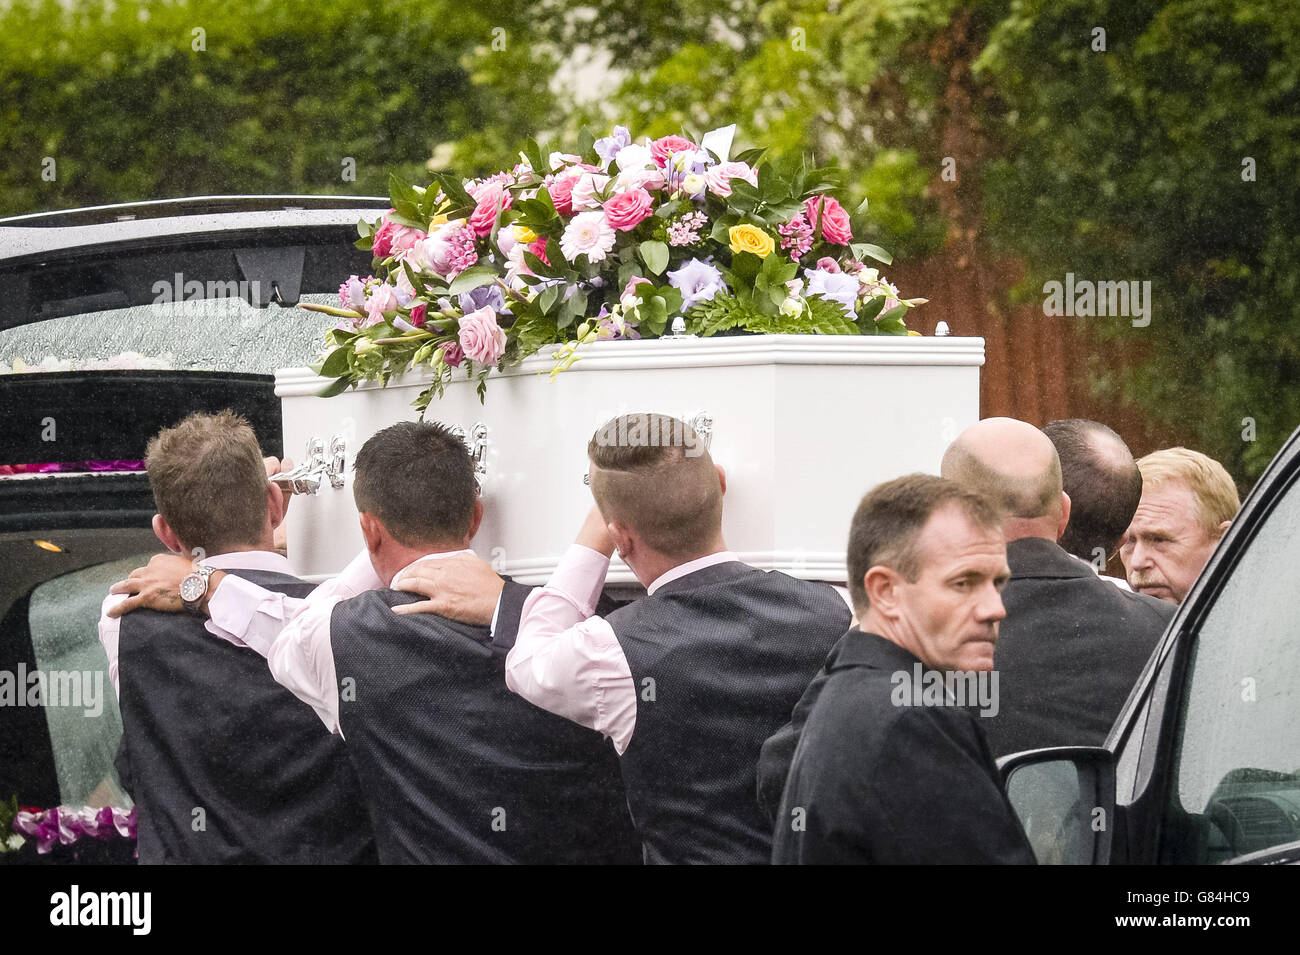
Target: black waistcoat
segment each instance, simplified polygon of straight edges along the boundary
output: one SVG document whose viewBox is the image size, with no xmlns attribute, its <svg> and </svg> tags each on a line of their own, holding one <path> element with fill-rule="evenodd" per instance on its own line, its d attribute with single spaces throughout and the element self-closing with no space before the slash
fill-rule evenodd
<svg viewBox="0 0 1300 955">
<path fill-rule="evenodd" d="M 640 858 L 612 745 L 598 734 L 538 708 L 506 689 L 503 657 L 510 647 L 493 645 L 487 628 L 461 624 L 433 614 L 396 615 L 390 607 L 420 599 L 412 594 L 379 589 L 337 604 L 331 620 L 331 639 L 340 691 L 340 725 L 370 806 L 382 863 L 639 863 Z"/>
<path fill-rule="evenodd" d="M 636 729 L 621 761 L 629 802 L 649 863 L 769 863 L 773 828 L 759 810 L 756 797 L 756 768 L 763 741 L 788 721 L 793 708 L 852 618 L 846 604 L 831 587 L 730 562 L 709 567 L 665 584 L 652 595 L 617 610 L 607 618 L 627 658 L 637 691 Z"/>
<path fill-rule="evenodd" d="M 236 646 L 207 632 L 201 618 L 143 610 L 122 616 L 119 649 L 119 700 L 124 729 L 122 753 L 138 811 L 138 848 L 140 863 L 374 863 L 374 840 L 355 774 L 341 740 L 329 733 L 315 712 L 274 680 L 263 657 L 249 648 Z M 297 597 L 306 596 L 315 586 L 273 571 L 227 570 L 267 589 Z"/>
</svg>

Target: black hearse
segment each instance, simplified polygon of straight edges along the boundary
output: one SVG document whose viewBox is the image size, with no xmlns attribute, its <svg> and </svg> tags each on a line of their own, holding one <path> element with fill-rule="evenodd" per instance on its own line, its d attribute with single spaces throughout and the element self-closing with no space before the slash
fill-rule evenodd
<svg viewBox="0 0 1300 955">
<path fill-rule="evenodd" d="M 153 498 L 139 464 L 149 437 L 193 412 L 232 408 L 249 418 L 266 453 L 283 455 L 280 406 L 274 394 L 274 368 L 306 364 L 315 358 L 330 318 L 291 307 L 301 300 L 334 303 L 341 281 L 370 272 L 370 254 L 354 247 L 359 219 L 373 220 L 389 207 L 385 199 L 264 196 L 164 200 L 0 219 L 0 372 L 0 426 L 0 709 L 0 820 L 12 816 L 13 806 L 129 805 L 111 766 L 122 729 L 95 626 L 108 585 L 159 548 L 150 529 Z M 8 831 L 0 832 L 0 862 L 32 859 L 31 843 L 20 852 L 5 852 Z M 43 858 L 70 859 L 74 853 L 58 851 Z M 30 691 L 46 679 L 44 699 Z"/>
</svg>

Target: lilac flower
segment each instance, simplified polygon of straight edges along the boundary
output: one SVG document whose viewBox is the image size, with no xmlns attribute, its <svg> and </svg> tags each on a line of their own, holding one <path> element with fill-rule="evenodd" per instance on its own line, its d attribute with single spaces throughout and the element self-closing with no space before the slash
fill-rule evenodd
<svg viewBox="0 0 1300 955">
<path fill-rule="evenodd" d="M 724 291 L 726 287 L 719 270 L 708 262 L 696 258 L 684 263 L 679 269 L 667 273 L 670 285 L 682 292 L 683 298 L 681 309 L 683 313 L 700 302 L 710 300 L 720 291 Z"/>
<path fill-rule="evenodd" d="M 623 147 L 630 145 L 632 141 L 630 132 L 625 126 L 615 126 L 612 135 L 596 140 L 594 147 L 597 154 L 601 160 L 601 169 L 607 169 L 609 164 Z"/>
<path fill-rule="evenodd" d="M 489 285 L 479 287 L 459 295 L 458 300 L 460 311 L 465 315 L 489 305 L 497 314 L 503 314 L 507 312 L 504 296 L 500 288 L 494 283 Z"/>
<path fill-rule="evenodd" d="M 778 227 L 777 231 L 781 236 L 780 248 L 789 250 L 792 260 L 797 260 L 809 250 L 813 241 L 813 228 L 802 212 L 788 222 Z"/>
<path fill-rule="evenodd" d="M 859 282 L 856 276 L 843 273 L 833 273 L 819 269 L 807 271 L 807 285 L 805 296 L 820 294 L 824 299 L 836 302 L 844 306 L 850 318 L 856 318 L 856 304 L 859 288 Z"/>
</svg>

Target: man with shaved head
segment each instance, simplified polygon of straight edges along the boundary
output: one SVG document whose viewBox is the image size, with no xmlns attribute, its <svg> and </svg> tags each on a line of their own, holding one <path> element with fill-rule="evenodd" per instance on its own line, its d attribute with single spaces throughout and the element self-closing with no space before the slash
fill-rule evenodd
<svg viewBox="0 0 1300 955">
<path fill-rule="evenodd" d="M 721 527 L 726 476 L 688 425 L 660 414 L 621 415 L 596 432 L 588 447 L 590 488 L 596 504 L 548 583 L 527 598 L 506 667 L 506 684 L 534 704 L 609 736 L 621 757 L 628 802 L 649 863 L 766 863 L 771 859 L 772 827 L 760 812 L 755 793 L 757 766 L 762 742 L 783 724 L 836 641 L 849 629 L 852 610 L 835 588 L 749 567 L 727 550 Z M 615 549 L 647 589 L 647 596 L 602 617 L 593 611 Z"/>
<path fill-rule="evenodd" d="M 1063 491 L 1060 459 L 1050 438 L 1031 424 L 1008 418 L 990 418 L 971 426 L 946 450 L 941 467 L 942 475 L 991 499 L 1003 512 L 1002 527 L 1012 576 L 1002 595 L 1007 615 L 994 653 L 1000 692 L 998 712 L 983 721 L 994 756 L 1054 745 L 1101 745 L 1173 613 L 1169 604 L 1112 586 L 1057 544 L 1071 520 L 1071 498 Z"/>
</svg>

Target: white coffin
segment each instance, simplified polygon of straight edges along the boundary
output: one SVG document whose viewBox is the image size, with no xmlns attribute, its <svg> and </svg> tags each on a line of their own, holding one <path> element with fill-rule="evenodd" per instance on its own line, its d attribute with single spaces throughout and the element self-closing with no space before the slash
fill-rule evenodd
<svg viewBox="0 0 1300 955">
<path fill-rule="evenodd" d="M 528 584 L 545 583 L 593 502 L 584 481 L 587 442 L 600 425 L 621 412 L 658 412 L 689 420 L 702 413 L 711 419 L 711 455 L 728 473 L 723 535 L 743 562 L 809 579 L 844 581 L 848 523 L 863 493 L 879 482 L 913 471 L 937 473 L 943 451 L 959 431 L 979 419 L 979 369 L 985 359 L 983 338 L 812 336 L 723 337 L 599 343 L 581 348 L 582 359 L 551 381 L 551 359 L 537 356 L 511 370 L 491 375 L 485 403 L 480 404 L 473 381 L 458 374 L 441 400 L 431 404 L 425 418 L 486 433 L 482 486 L 486 514 L 473 546 L 502 573 Z M 369 383 L 330 399 L 314 397 L 328 382 L 305 369 L 285 369 L 276 374 L 276 394 L 282 399 L 285 454 L 299 461 L 309 439 L 343 436 L 347 471 L 341 490 L 324 481 L 317 495 L 297 497 L 290 512 L 289 555 L 299 574 L 315 581 L 338 572 L 363 545 L 350 487 L 355 453 L 370 434 L 396 421 L 416 419 L 411 403 L 429 380 L 425 375 L 407 375 L 382 388 Z M 615 557 L 608 581 L 635 584 L 633 573 Z"/>
</svg>

